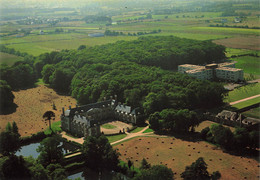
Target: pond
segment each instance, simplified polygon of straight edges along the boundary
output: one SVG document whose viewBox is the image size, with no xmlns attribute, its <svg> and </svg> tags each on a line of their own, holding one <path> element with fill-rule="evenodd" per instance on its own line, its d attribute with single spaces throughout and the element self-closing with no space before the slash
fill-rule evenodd
<svg viewBox="0 0 260 180">
<path fill-rule="evenodd" d="M 14 154 L 18 156 L 20 156 L 21 155 L 26 157 L 31 156 L 34 158 L 37 158 L 39 155 L 39 153 L 35 150 L 39 147 L 40 143 L 33 143 L 31 144 L 20 147 L 22 148 Z M 80 147 L 76 147 L 76 146 L 66 142 L 62 142 L 61 144 L 63 152 L 63 154 L 64 154 L 74 151 Z"/>
<path fill-rule="evenodd" d="M 87 168 L 82 168 L 82 169 L 72 172 L 72 174 L 67 177 L 67 178 L 72 180 L 77 178 L 81 178 L 83 180 L 112 180 L 113 178 L 118 176 L 115 172 L 109 172 L 107 171 L 100 174 Z M 119 176 L 121 177 L 120 179 L 126 180 L 129 179 L 125 176 L 121 174 Z"/>
<path fill-rule="evenodd" d="M 32 156 L 33 158 L 37 158 L 39 154 L 36 150 L 40 144 L 41 143 L 34 143 L 29 145 L 23 146 L 21 148 L 19 152 L 18 150 L 15 154 L 15 155 L 20 156 L 20 155 L 25 156 Z"/>
</svg>

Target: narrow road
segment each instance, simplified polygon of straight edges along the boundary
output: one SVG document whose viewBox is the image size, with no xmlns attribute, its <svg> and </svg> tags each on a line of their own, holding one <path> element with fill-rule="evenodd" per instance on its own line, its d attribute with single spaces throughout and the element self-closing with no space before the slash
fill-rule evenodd
<svg viewBox="0 0 260 180">
<path fill-rule="evenodd" d="M 232 105 L 242 102 L 252 99 L 259 97 L 260 97 L 260 94 L 246 98 L 236 101 L 230 103 L 228 104 Z"/>
</svg>

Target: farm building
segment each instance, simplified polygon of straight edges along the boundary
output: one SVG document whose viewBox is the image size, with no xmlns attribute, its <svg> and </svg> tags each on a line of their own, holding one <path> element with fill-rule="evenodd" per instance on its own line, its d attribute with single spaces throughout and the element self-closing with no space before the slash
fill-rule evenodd
<svg viewBox="0 0 260 180">
<path fill-rule="evenodd" d="M 141 113 L 139 108 L 133 109 L 129 106 L 123 105 L 113 99 L 104 101 L 69 109 L 65 111 L 63 107 L 63 112 L 61 116 L 61 127 L 64 131 L 68 132 L 73 135 L 79 137 L 83 137 L 92 136 L 100 134 L 100 124 L 101 124 L 107 121 L 119 120 L 124 122 L 136 124 L 139 121 Z"/>
<path fill-rule="evenodd" d="M 235 68 L 235 64 L 233 63 L 229 63 L 225 62 L 227 63 L 213 64 L 209 64 L 205 66 L 201 66 L 188 64 L 180 65 L 178 66 L 178 70 L 179 72 L 188 74 L 190 76 L 203 80 L 209 80 L 218 78 L 219 79 L 227 80 L 237 82 L 235 81 L 240 81 L 244 79 L 243 74 L 243 70 Z"/>
</svg>

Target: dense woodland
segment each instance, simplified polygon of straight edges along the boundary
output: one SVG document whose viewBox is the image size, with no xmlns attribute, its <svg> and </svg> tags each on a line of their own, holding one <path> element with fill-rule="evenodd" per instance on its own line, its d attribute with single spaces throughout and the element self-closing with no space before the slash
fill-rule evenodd
<svg viewBox="0 0 260 180">
<path fill-rule="evenodd" d="M 146 115 L 168 108 L 179 109 L 191 109 L 210 108 L 221 104 L 223 99 L 224 91 L 223 86 L 218 83 L 198 80 L 172 71 L 177 68 L 177 65 L 186 63 L 197 64 L 202 64 L 214 62 L 221 62 L 225 57 L 224 53 L 225 49 L 223 46 L 217 45 L 209 41 L 196 41 L 170 36 L 166 37 L 141 37 L 137 40 L 131 41 L 119 41 L 113 44 L 104 45 L 92 47 L 82 47 L 77 50 L 64 50 L 60 52 L 45 53 L 35 58 L 26 55 L 24 62 L 17 62 L 12 67 L 1 65 L 1 79 L 5 80 L 14 90 L 23 88 L 34 84 L 37 78 L 43 78 L 43 81 L 60 93 L 72 95 L 81 105 L 102 100 L 111 96 L 117 95 L 119 101 L 135 107 L 142 107 Z"/>
</svg>

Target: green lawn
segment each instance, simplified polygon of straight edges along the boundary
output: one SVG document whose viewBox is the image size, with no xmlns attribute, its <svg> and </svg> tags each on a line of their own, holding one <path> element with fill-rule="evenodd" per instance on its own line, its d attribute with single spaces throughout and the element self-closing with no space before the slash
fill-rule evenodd
<svg viewBox="0 0 260 180">
<path fill-rule="evenodd" d="M 250 106 L 260 102 L 260 97 L 255 98 L 247 101 L 245 101 L 231 106 L 237 108 L 238 109 L 242 109 L 242 108 Z"/>
<path fill-rule="evenodd" d="M 124 134 L 120 134 L 118 135 L 110 136 L 106 136 L 108 139 L 110 143 L 117 141 L 126 137 L 128 135 Z"/>
<path fill-rule="evenodd" d="M 131 130 L 131 133 L 136 133 L 144 129 L 144 127 L 139 127 L 135 128 L 132 132 Z"/>
<path fill-rule="evenodd" d="M 58 122 L 54 122 L 51 124 L 51 128 L 53 132 L 58 132 L 62 131 L 61 128 L 61 121 L 56 121 Z M 46 135 L 51 134 L 51 130 L 49 128 L 44 131 L 44 132 Z"/>
<path fill-rule="evenodd" d="M 244 56 L 241 57 L 233 58 L 230 60 L 237 61 L 236 65 L 236 69 L 237 68 L 243 69 L 245 73 L 247 73 L 255 75 L 260 75 L 260 57 Z"/>
<path fill-rule="evenodd" d="M 225 102 L 233 102 L 239 100 L 256 95 L 260 93 L 260 83 L 255 83 L 257 84 L 251 84 L 237 88 L 232 91 L 229 92 L 227 97 L 225 98 Z"/>
<path fill-rule="evenodd" d="M 101 127 L 105 129 L 112 129 L 116 128 L 116 126 L 109 124 L 103 124 Z"/>
<path fill-rule="evenodd" d="M 254 108 L 242 113 L 244 115 L 248 117 L 259 118 L 260 118 L 260 107 L 256 107 L 258 108 Z"/>
<path fill-rule="evenodd" d="M 149 128 L 147 129 L 142 133 L 145 133 L 154 132 L 154 130 Z"/>
<path fill-rule="evenodd" d="M 23 57 L 16 56 L 14 55 L 1 52 L 0 53 L 0 64 L 4 64 L 3 63 L 8 65 L 11 66 L 16 62 L 18 61 L 22 61 L 23 59 Z"/>
</svg>

